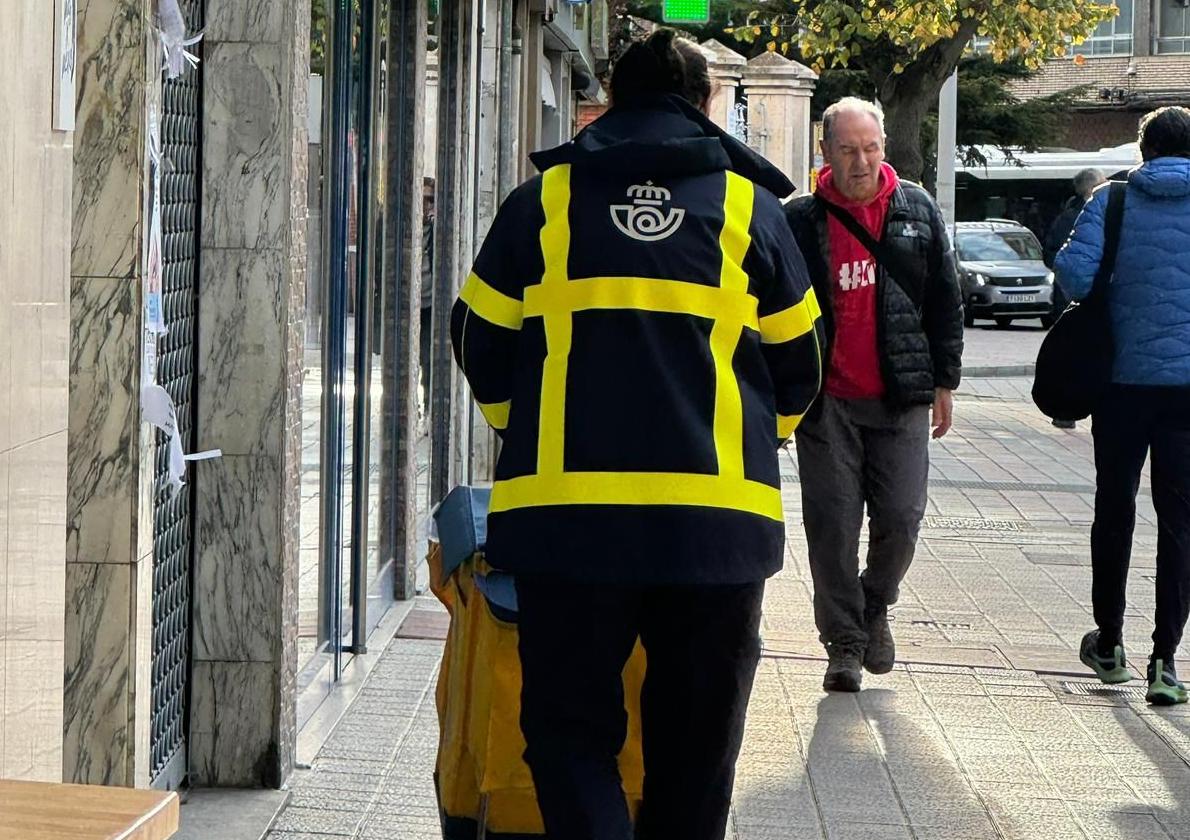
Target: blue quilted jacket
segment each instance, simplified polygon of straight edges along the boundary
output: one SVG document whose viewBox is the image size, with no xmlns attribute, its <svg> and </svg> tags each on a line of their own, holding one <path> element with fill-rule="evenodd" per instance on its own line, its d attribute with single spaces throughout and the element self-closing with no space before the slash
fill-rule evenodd
<svg viewBox="0 0 1190 840">
<path fill-rule="evenodd" d="M 1129 174 L 1121 239 L 1110 295 L 1115 353 L 1113 381 L 1123 384 L 1174 386 L 1190 386 L 1190 158 L 1157 158 L 1144 163 Z M 1104 247 L 1103 225 L 1108 195 L 1106 186 L 1097 190 L 1078 217 L 1072 237 L 1054 260 L 1059 282 L 1070 299 L 1079 300 L 1089 295 Z"/>
</svg>

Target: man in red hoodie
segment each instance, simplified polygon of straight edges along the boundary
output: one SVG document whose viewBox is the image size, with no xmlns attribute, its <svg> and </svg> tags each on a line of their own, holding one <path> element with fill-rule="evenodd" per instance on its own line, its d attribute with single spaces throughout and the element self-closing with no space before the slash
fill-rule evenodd
<svg viewBox="0 0 1190 840">
<path fill-rule="evenodd" d="M 791 201 L 786 212 L 823 307 L 828 336 L 825 391 L 797 431 L 796 439 L 817 624 L 829 661 L 823 688 L 829 691 L 859 691 L 863 668 L 878 674 L 892 670 L 896 653 L 886 614 L 912 561 L 926 502 L 929 429 L 940 439 L 951 426 L 953 390 L 959 385 L 963 338 L 962 301 L 948 232 L 934 199 L 921 187 L 901 180 L 884 158 L 883 114 L 876 104 L 847 97 L 828 108 L 824 114 L 823 167 L 815 194 Z M 865 508 L 870 522 L 866 569 L 859 573 L 859 539 Z"/>
</svg>

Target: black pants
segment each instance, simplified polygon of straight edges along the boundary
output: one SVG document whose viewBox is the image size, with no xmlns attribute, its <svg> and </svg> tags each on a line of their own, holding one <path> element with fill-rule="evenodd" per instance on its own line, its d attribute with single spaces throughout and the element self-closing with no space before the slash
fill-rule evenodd
<svg viewBox="0 0 1190 840">
<path fill-rule="evenodd" d="M 641 699 L 645 777 L 642 807 L 634 834 L 642 840 L 722 840 L 725 833 L 747 704 L 760 652 L 759 625 L 764 585 L 666 587 L 597 586 L 518 578 L 520 656 L 523 668 L 522 727 L 527 743 L 526 755 L 550 840 L 629 840 L 634 836 L 616 761 L 626 737 L 627 722 L 621 674 L 639 635 L 649 662 Z"/>
<path fill-rule="evenodd" d="M 1158 522 L 1155 630 L 1153 636 L 1154 656 L 1172 661 L 1190 611 L 1190 388 L 1167 388 L 1115 385 L 1103 408 L 1094 414 L 1092 427 L 1097 475 L 1095 516 L 1091 539 L 1093 574 L 1092 597 L 1096 624 L 1105 636 L 1117 638 L 1123 629 L 1125 594 L 1135 519 L 1135 501 L 1146 456 L 1151 456 L 1151 486 Z"/>
</svg>

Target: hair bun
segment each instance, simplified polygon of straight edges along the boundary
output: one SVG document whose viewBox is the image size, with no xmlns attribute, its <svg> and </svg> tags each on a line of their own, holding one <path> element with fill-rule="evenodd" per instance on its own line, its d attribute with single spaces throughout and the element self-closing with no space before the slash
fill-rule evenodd
<svg viewBox="0 0 1190 840">
<path fill-rule="evenodd" d="M 622 103 L 644 97 L 675 93 L 700 108 L 710 94 L 710 83 L 705 59 L 695 46 L 681 40 L 675 30 L 666 27 L 657 29 L 645 39 L 631 45 L 616 63 L 611 80 L 613 100 Z"/>
</svg>

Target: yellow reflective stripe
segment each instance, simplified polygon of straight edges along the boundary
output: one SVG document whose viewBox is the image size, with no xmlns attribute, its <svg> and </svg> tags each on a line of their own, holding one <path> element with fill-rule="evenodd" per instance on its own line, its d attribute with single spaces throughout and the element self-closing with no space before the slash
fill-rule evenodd
<svg viewBox="0 0 1190 840">
<path fill-rule="evenodd" d="M 547 345 L 547 355 L 543 365 L 540 409 L 537 469 L 540 475 L 562 474 L 564 460 L 566 383 L 572 336 L 572 315 L 565 311 L 556 311 L 545 318 L 544 326 Z M 544 172 L 541 197 L 545 220 L 540 236 L 544 265 L 542 285 L 551 291 L 559 290 L 568 284 L 568 263 L 570 236 L 568 213 L 570 200 L 570 165 L 559 165 Z"/>
<path fill-rule="evenodd" d="M 803 418 L 803 415 L 783 415 L 777 414 L 777 435 L 779 440 L 784 440 L 793 435 Z"/>
<path fill-rule="evenodd" d="M 720 319 L 715 322 L 710 338 L 710 347 L 715 367 L 716 382 L 713 433 L 720 476 L 731 480 L 742 481 L 744 474 L 743 435 L 743 407 L 739 384 L 733 369 L 733 359 L 742 334 L 741 323 Z M 731 172 L 725 172 L 724 224 L 720 236 L 722 255 L 720 286 L 726 292 L 747 292 L 749 279 L 742 266 L 749 244 L 754 192 L 752 182 Z"/>
<path fill-rule="evenodd" d="M 477 403 L 480 410 L 490 426 L 498 430 L 503 430 L 507 428 L 511 404 L 509 400 L 504 402 L 491 404 Z"/>
<path fill-rule="evenodd" d="M 459 297 L 473 313 L 492 324 L 514 330 L 518 330 L 522 327 L 523 313 L 523 303 L 506 295 L 489 285 L 476 274 L 471 272 L 461 291 Z"/>
<path fill-rule="evenodd" d="M 536 285 L 525 289 L 524 316 L 529 317 L 542 315 L 551 318 L 553 314 L 598 309 L 634 310 L 683 314 L 710 319 L 722 319 L 759 330 L 756 298 L 746 293 L 689 282 L 635 277 L 597 277 L 570 281 L 564 285 Z"/>
<path fill-rule="evenodd" d="M 568 213 L 570 200 L 570 164 L 550 168 L 544 173 L 541 198 L 545 221 L 540 233 L 540 240 L 544 261 L 543 283 L 567 282 L 567 278 L 570 237 Z"/>
<path fill-rule="evenodd" d="M 718 320 L 712 329 L 710 340 L 711 353 L 715 365 L 716 381 L 714 425 L 714 437 L 720 476 L 741 479 L 744 474 L 743 443 L 743 404 L 738 382 L 733 369 L 733 358 L 741 336 L 741 326 Z"/>
<path fill-rule="evenodd" d="M 744 259 L 751 242 L 750 230 L 754 198 L 754 187 L 751 181 L 730 171 L 726 173 L 726 191 L 724 203 L 725 222 L 720 237 L 720 245 L 723 256 L 720 284 L 723 288 L 746 292 L 748 288 L 748 277 L 743 268 Z"/>
<path fill-rule="evenodd" d="M 494 483 L 490 512 L 495 513 L 525 508 L 559 505 L 681 505 L 743 511 L 783 522 L 783 511 L 780 490 L 767 485 L 742 479 L 728 479 L 710 475 L 651 473 L 570 472 L 562 474 L 528 476 Z"/>
<path fill-rule="evenodd" d="M 760 317 L 761 342 L 768 344 L 776 344 L 791 341 L 811 331 L 815 323 L 822 315 L 814 290 L 809 288 L 802 300 L 793 306 L 772 315 Z"/>
</svg>

